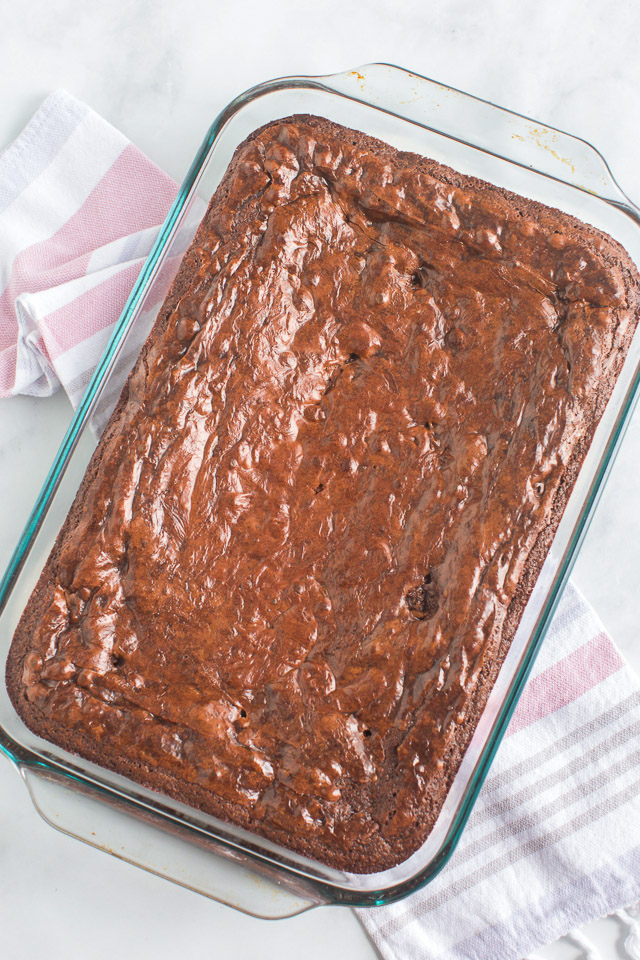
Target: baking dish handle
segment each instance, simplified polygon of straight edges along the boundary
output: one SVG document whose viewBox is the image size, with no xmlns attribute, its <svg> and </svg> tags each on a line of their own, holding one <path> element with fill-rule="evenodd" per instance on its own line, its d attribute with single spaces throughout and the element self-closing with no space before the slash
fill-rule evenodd
<svg viewBox="0 0 640 960">
<path fill-rule="evenodd" d="M 390 64 L 373 63 L 342 73 L 320 78 L 327 87 L 351 99 L 362 102 L 449 137 L 457 141 L 537 172 L 624 207 L 640 224 L 640 210 L 620 188 L 602 154 L 587 141 L 453 88 Z"/>
<path fill-rule="evenodd" d="M 45 821 L 56 829 L 118 858 L 252 916 L 265 919 L 278 919 L 298 915 L 326 901 L 295 894 L 274 879 L 256 874 L 256 864 L 245 866 L 246 856 L 239 851 L 231 860 L 228 849 L 223 856 L 211 856 L 212 844 L 204 839 L 201 844 L 186 836 L 184 829 L 177 824 L 168 831 L 166 824 L 162 824 L 162 832 L 158 832 L 158 818 L 146 811 L 132 817 L 130 805 L 119 807 L 116 797 L 106 800 L 84 781 L 78 780 L 74 782 L 50 769 L 31 764 L 18 764 L 36 810 Z"/>
</svg>

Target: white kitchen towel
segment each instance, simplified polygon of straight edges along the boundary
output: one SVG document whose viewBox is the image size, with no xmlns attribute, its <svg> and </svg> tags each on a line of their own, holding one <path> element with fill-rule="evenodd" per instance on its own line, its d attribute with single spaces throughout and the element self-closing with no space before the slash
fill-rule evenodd
<svg viewBox="0 0 640 960">
<path fill-rule="evenodd" d="M 431 884 L 395 905 L 358 911 L 360 919 L 385 959 L 406 960 L 516 960 L 591 920 L 605 915 L 640 898 L 640 683 L 605 631 L 598 618 L 573 585 L 568 585 L 530 677 L 458 846 L 448 864 Z"/>
<path fill-rule="evenodd" d="M 640 685 L 583 599 L 569 587 L 456 854 L 431 885 L 395 906 L 360 912 L 360 918 L 386 958 L 505 960 L 517 958 L 577 925 L 640 897 Z M 55 93 L 45 103 L 20 136 L 0 157 L 0 397 L 21 393 L 48 396 L 62 383 L 73 403 L 77 404 L 174 196 L 177 186 L 119 133 L 87 107 L 64 93 Z"/>
<path fill-rule="evenodd" d="M 50 95 L 17 139 L 0 156 L 0 398 L 21 393 L 39 396 L 51 395 L 62 384 L 75 407 L 79 402 L 92 372 L 175 195 L 177 185 L 124 136 L 84 104 L 62 91 Z"/>
</svg>

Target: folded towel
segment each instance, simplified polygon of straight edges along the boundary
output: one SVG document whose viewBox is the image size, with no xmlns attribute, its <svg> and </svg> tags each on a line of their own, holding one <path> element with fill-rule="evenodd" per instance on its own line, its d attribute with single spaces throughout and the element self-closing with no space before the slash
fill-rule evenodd
<svg viewBox="0 0 640 960">
<path fill-rule="evenodd" d="M 18 138 L 0 155 L 0 398 L 21 393 L 39 396 L 51 395 L 62 385 L 76 407 L 101 353 L 177 191 L 177 185 L 126 138 L 92 110 L 63 91 L 50 95 Z"/>
<path fill-rule="evenodd" d="M 591 610 L 574 588 L 569 586 L 459 846 L 448 865 L 429 886 L 396 905 L 357 912 L 383 956 L 397 960 L 514 960 L 574 927 L 640 898 L 640 685 Z M 16 394 L 49 395 L 61 384 L 76 406 L 174 196 L 177 185 L 97 114 L 65 93 L 50 96 L 20 136 L 0 157 L 0 397 Z"/>
</svg>

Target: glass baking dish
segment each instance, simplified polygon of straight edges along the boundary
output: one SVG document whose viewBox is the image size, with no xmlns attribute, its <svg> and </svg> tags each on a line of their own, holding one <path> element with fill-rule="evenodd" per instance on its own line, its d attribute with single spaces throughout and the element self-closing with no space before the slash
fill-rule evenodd
<svg viewBox="0 0 640 960">
<path fill-rule="evenodd" d="M 15 628 L 77 490 L 100 430 L 110 413 L 203 214 L 237 146 L 251 131 L 270 121 L 296 113 L 317 114 L 373 135 L 402 149 L 429 156 L 462 171 L 565 211 L 610 233 L 640 263 L 640 212 L 619 188 L 601 155 L 586 142 L 394 66 L 375 64 L 332 76 L 283 78 L 254 87 L 231 102 L 214 121 L 184 181 L 64 439 L 0 586 L 0 648 L 6 656 Z M 287 917 L 321 904 L 382 905 L 398 899 L 429 882 L 447 861 L 457 843 L 541 643 L 636 400 L 640 381 L 640 329 L 635 335 L 622 372 L 598 429 L 507 657 L 433 831 L 420 849 L 404 862 L 379 874 L 358 875 L 331 869 L 151 791 L 47 743 L 30 732 L 15 713 L 3 684 L 0 691 L 0 748 L 22 774 L 37 810 L 55 827 L 144 868 L 258 917 Z"/>
</svg>

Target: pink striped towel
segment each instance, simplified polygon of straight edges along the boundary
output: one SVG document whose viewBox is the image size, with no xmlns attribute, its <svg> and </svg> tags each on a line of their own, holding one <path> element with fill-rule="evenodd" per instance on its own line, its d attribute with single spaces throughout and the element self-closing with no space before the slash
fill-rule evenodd
<svg viewBox="0 0 640 960">
<path fill-rule="evenodd" d="M 640 898 L 640 686 L 591 610 L 573 587 L 569 587 L 461 842 L 449 865 L 428 887 L 396 905 L 358 913 L 383 956 L 400 960 L 515 960 L 573 927 Z M 50 96 L 19 138 L 0 157 L 0 397 L 20 393 L 47 396 L 61 384 L 76 405 L 176 190 L 175 184 L 114 129 L 64 92 Z"/>
<path fill-rule="evenodd" d="M 76 407 L 85 387 L 175 195 L 177 185 L 109 123 L 65 92 L 51 94 L 18 138 L 0 157 L 0 398 L 21 393 L 39 396 L 51 395 L 61 384 Z"/>
</svg>

